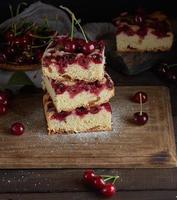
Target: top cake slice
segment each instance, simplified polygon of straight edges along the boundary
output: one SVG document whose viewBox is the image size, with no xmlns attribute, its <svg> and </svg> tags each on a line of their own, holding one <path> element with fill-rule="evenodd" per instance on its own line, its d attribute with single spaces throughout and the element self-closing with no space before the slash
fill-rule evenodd
<svg viewBox="0 0 177 200">
<path fill-rule="evenodd" d="M 64 78 L 74 80 L 83 80 L 87 82 L 93 82 L 97 80 L 100 81 L 104 78 L 104 73 L 105 59 L 104 52 L 105 48 L 103 42 L 99 41 L 98 42 L 86 41 L 82 39 L 74 38 L 72 40 L 66 36 L 57 36 L 53 41 L 48 47 L 45 52 L 42 59 L 42 70 L 44 75 L 52 79 L 61 81 L 60 80 Z"/>
<path fill-rule="evenodd" d="M 142 12 L 138 12 L 134 15 L 131 15 L 126 12 L 121 14 L 116 20 L 117 31 L 116 38 L 117 46 L 117 50 L 120 52 L 141 52 L 150 51 L 154 52 L 159 51 L 166 51 L 171 49 L 173 42 L 173 33 L 172 33 L 169 21 L 167 20 L 167 16 L 163 14 L 160 12 L 155 12 L 151 14 L 148 15 L 141 11 Z"/>
</svg>

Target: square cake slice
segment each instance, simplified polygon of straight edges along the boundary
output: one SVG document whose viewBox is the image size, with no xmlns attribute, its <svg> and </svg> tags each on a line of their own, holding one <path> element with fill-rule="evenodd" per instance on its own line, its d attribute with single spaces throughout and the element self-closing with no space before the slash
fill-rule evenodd
<svg viewBox="0 0 177 200">
<path fill-rule="evenodd" d="M 169 21 L 167 20 L 167 16 L 163 14 L 160 12 L 155 12 L 151 14 L 148 15 L 143 12 L 138 12 L 134 15 L 130 15 L 126 12 L 127 13 L 122 13 L 115 21 L 117 28 L 116 40 L 118 53 L 119 52 L 146 52 L 150 51 L 154 52 L 161 51 L 167 51 L 171 49 L 173 42 L 173 35 Z"/>
<path fill-rule="evenodd" d="M 44 109 L 48 127 L 48 133 L 51 134 L 71 133 L 84 132 L 106 131 L 112 130 L 111 113 L 111 107 L 109 103 L 106 103 L 95 107 L 91 107 L 87 109 L 83 107 L 77 108 L 75 110 L 68 112 L 63 111 L 61 112 L 57 112 L 49 95 L 45 94 L 43 98 Z"/>
<path fill-rule="evenodd" d="M 87 107 L 99 105 L 107 102 L 111 99 L 110 98 L 114 96 L 114 86 L 113 82 L 107 73 L 104 78 L 101 82 L 97 81 L 88 83 L 89 82 L 79 81 L 60 81 L 53 80 L 45 76 L 44 75 L 43 80 L 45 87 L 45 88 L 51 97 L 52 100 L 58 112 L 65 111 L 70 111 L 78 107 Z"/>
<path fill-rule="evenodd" d="M 71 39 L 66 36 L 57 36 L 53 41 L 48 47 L 44 53 L 42 60 L 42 66 L 43 74 L 48 77 L 55 80 L 60 80 L 61 77 L 74 80 L 83 80 L 89 82 L 93 82 L 97 80 L 101 81 L 104 76 L 105 60 L 104 51 L 105 47 L 102 41 L 94 42 L 91 41 L 87 42 L 85 40 L 76 38 Z"/>
</svg>

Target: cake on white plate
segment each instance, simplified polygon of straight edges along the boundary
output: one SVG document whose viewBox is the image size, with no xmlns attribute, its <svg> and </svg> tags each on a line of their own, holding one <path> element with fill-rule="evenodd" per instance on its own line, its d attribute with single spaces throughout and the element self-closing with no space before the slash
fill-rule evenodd
<svg viewBox="0 0 177 200">
<path fill-rule="evenodd" d="M 105 49 L 104 43 L 100 41 L 90 42 L 86 42 L 84 39 L 74 38 L 72 40 L 67 36 L 57 36 L 54 40 L 48 47 L 44 53 L 42 60 L 42 70 L 44 75 L 50 78 L 55 80 L 59 80 L 63 78 L 65 79 L 80 80 L 84 80 L 89 82 L 93 82 L 97 80 L 101 81 L 104 77 L 105 59 L 104 53 Z"/>
<path fill-rule="evenodd" d="M 104 131 L 108 130 L 106 131 L 112 130 L 112 126 L 111 122 L 112 114 L 111 107 L 109 103 L 101 104 L 102 105 L 87 108 L 81 107 L 68 112 L 67 111 L 57 112 L 53 103 L 49 95 L 45 94 L 43 98 L 44 109 L 48 127 L 48 133 L 51 134 L 72 133 L 83 132 Z"/>
<path fill-rule="evenodd" d="M 148 15 L 141 11 L 142 12 L 138 12 L 134 15 L 130 15 L 130 14 L 126 12 L 122 13 L 121 14 L 117 19 L 116 17 L 115 23 L 117 27 L 116 41 L 117 45 L 117 51 L 120 52 L 146 52 L 150 51 L 154 52 L 161 51 L 167 51 L 171 49 L 173 42 L 173 38 L 174 38 L 169 20 L 168 21 L 167 16 L 160 12 L 152 12 L 154 13 Z"/>
<path fill-rule="evenodd" d="M 107 102 L 111 99 L 110 98 L 114 96 L 114 86 L 113 82 L 107 73 L 105 76 L 102 81 L 97 81 L 88 83 L 88 82 L 81 81 L 77 81 L 65 80 L 59 81 L 51 79 L 45 76 L 43 76 L 43 80 L 45 87 L 51 98 L 52 99 L 57 111 L 59 112 L 64 111 L 70 111 L 78 107 L 87 107 L 99 105 Z"/>
</svg>

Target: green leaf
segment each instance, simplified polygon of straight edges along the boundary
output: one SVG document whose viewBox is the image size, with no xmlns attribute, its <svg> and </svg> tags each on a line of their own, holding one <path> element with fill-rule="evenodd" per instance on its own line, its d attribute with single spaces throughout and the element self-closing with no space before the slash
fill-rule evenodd
<svg viewBox="0 0 177 200">
<path fill-rule="evenodd" d="M 33 85 L 33 83 L 25 73 L 26 72 L 15 72 L 9 80 L 8 83 L 8 85 Z"/>
</svg>

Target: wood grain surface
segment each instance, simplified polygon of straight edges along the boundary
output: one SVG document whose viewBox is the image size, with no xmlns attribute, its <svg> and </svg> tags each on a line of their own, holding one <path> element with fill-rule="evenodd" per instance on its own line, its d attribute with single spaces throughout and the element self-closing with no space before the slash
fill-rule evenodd
<svg viewBox="0 0 177 200">
<path fill-rule="evenodd" d="M 103 198 L 99 193 L 96 193 L 92 191 L 88 192 L 83 192 L 77 193 L 79 192 L 71 193 L 35 193 L 27 194 L 29 193 L 23 194 L 3 194 L 0 196 L 0 200 L 47 200 L 61 200 L 66 199 L 83 200 L 91 200 L 89 199 L 96 200 L 105 199 L 107 198 Z M 177 196 L 177 191 L 142 191 L 126 192 L 128 191 L 120 192 L 119 191 L 110 199 L 113 200 L 137 200 L 141 199 L 146 200 L 176 200 Z"/>
<path fill-rule="evenodd" d="M 46 125 L 43 113 L 42 103 L 42 99 L 41 95 L 25 96 L 20 96 L 14 100 L 12 108 L 5 117 L 0 120 L 0 168 L 83 168 L 87 167 L 102 168 L 116 168 L 121 167 L 125 168 L 136 167 L 175 167 L 177 162 L 171 110 L 169 94 L 167 88 L 159 86 L 125 86 L 121 86 L 116 89 L 116 95 L 111 102 L 113 107 L 113 131 L 105 133 L 90 133 L 70 135 L 47 136 Z M 143 108 L 149 115 L 149 121 L 146 125 L 141 127 L 134 125 L 131 121 L 134 112 L 139 111 L 139 105 L 130 101 L 130 96 L 139 90 L 146 91 L 149 97 L 148 103 L 144 104 Z M 20 121 L 24 123 L 26 128 L 25 134 L 19 137 L 10 135 L 8 128 L 13 121 Z"/>
<path fill-rule="evenodd" d="M 0 69 L 2 69 L 8 71 L 32 71 L 37 70 L 41 68 L 41 65 L 39 64 L 28 64 L 24 65 L 12 64 L 2 64 L 0 65 Z"/>
</svg>

